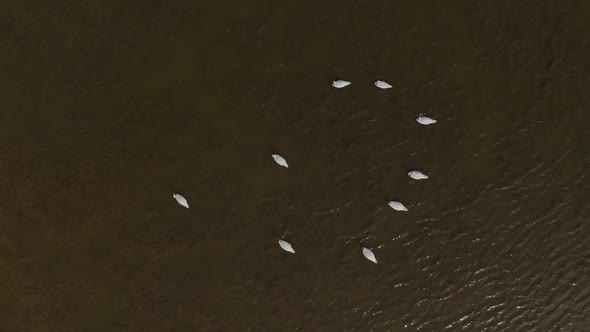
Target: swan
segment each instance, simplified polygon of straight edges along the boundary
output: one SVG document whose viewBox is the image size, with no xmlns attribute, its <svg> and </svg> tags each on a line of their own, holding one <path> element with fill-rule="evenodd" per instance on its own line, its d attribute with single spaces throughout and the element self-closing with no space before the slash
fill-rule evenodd
<svg viewBox="0 0 590 332">
<path fill-rule="evenodd" d="M 370 249 L 363 247 L 362 248 L 362 252 L 365 257 L 365 258 L 374 263 L 377 264 L 377 260 L 374 254 Z"/>
<path fill-rule="evenodd" d="M 277 154 L 272 154 L 272 157 L 277 164 L 283 167 L 287 168 L 289 167 L 287 161 L 281 156 Z"/>
<path fill-rule="evenodd" d="M 384 81 L 378 80 L 374 82 L 374 84 L 375 86 L 381 89 L 389 89 L 393 87 L 393 86 L 386 82 Z"/>
<path fill-rule="evenodd" d="M 411 171 L 407 173 L 412 179 L 419 180 L 428 179 L 429 177 L 421 172 L 419 171 Z"/>
<path fill-rule="evenodd" d="M 437 122 L 438 121 L 427 116 L 421 115 L 417 117 L 416 121 L 421 124 L 424 125 L 428 125 L 433 124 Z"/>
<path fill-rule="evenodd" d="M 283 250 L 294 254 L 295 252 L 291 244 L 286 241 L 282 240 L 279 240 L 278 242 L 280 246 Z"/>
<path fill-rule="evenodd" d="M 189 205 L 186 199 L 182 195 L 175 193 L 174 192 L 173 196 L 180 205 L 188 209 L 189 207 Z"/>
<path fill-rule="evenodd" d="M 408 210 L 405 205 L 398 201 L 389 201 L 388 204 L 391 208 L 397 211 L 408 211 Z"/>
<path fill-rule="evenodd" d="M 336 88 L 343 88 L 351 84 L 351 82 L 344 80 L 336 80 L 332 82 L 332 86 Z"/>
</svg>

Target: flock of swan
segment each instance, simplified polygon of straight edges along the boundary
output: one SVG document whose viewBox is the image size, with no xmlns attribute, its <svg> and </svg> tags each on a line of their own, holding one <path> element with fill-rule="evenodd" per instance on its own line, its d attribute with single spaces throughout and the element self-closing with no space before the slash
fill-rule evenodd
<svg viewBox="0 0 590 332">
<path fill-rule="evenodd" d="M 400 201 L 393 200 L 388 202 L 388 204 L 393 210 L 403 212 L 408 211 L 408 208 Z M 409 177 L 415 180 L 423 180 L 428 179 L 428 176 L 420 171 L 416 170 L 412 170 L 407 173 Z M 417 122 L 422 125 L 430 125 L 438 122 L 436 120 L 424 115 L 419 115 L 416 119 Z M 372 250 L 362 246 L 362 253 L 366 259 L 376 264 L 377 264 L 377 260 Z M 285 158 L 278 154 L 272 154 L 271 156 L 277 165 L 288 168 L 289 166 Z M 173 197 L 177 202 L 180 205 L 188 209 L 189 205 L 187 199 L 180 194 L 174 192 Z M 294 254 L 295 251 L 292 245 L 288 242 L 282 239 L 278 241 L 279 246 L 285 251 Z M 344 88 L 352 84 L 350 81 L 342 80 L 336 80 L 332 82 L 332 86 L 339 89 Z M 390 89 L 394 87 L 390 84 L 381 80 L 377 80 L 373 83 L 377 88 L 384 89 Z"/>
</svg>

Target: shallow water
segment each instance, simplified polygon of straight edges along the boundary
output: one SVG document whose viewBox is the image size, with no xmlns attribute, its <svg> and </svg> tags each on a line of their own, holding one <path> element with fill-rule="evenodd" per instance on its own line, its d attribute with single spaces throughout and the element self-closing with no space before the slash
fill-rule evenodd
<svg viewBox="0 0 590 332">
<path fill-rule="evenodd" d="M 590 5 L 580 1 L 463 1 L 450 6 L 394 1 L 249 2 L 171 2 L 129 0 L 98 4 L 81 1 L 33 4 L 0 3 L 3 40 L 1 47 L 0 178 L 0 331 L 590 331 L 590 252 L 589 105 Z M 415 117 L 423 112 L 439 121 L 427 127 L 416 124 Z M 376 266 L 362 257 L 361 246 L 372 248 L 379 262 Z M 393 211 L 386 202 L 398 198 L 410 209 L 404 213 Z M 430 179 L 416 182 L 406 175 L 413 168 L 429 174 Z M 191 209 L 182 208 L 171 198 L 175 191 L 187 197 Z M 276 166 L 270 154 L 279 153 L 289 161 L 289 169 Z M 296 255 L 283 252 L 277 242 L 282 237 L 293 245 Z M 391 83 L 395 88 L 381 91 L 372 85 L 377 78 Z M 353 82 L 343 90 L 330 87 L 336 77 Z"/>
</svg>

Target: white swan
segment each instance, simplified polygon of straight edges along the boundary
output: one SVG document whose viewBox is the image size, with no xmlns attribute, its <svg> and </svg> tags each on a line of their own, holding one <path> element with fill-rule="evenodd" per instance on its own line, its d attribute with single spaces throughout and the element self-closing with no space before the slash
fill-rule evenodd
<svg viewBox="0 0 590 332">
<path fill-rule="evenodd" d="M 291 245 L 291 244 L 283 240 L 279 240 L 278 242 L 280 246 L 283 250 L 294 254 L 295 252 L 295 251 Z"/>
<path fill-rule="evenodd" d="M 286 160 L 281 156 L 277 154 L 272 154 L 272 157 L 277 164 L 286 168 L 288 168 L 289 167 Z"/>
<path fill-rule="evenodd" d="M 421 115 L 417 117 L 416 121 L 421 124 L 424 125 L 428 125 L 433 124 L 437 122 L 438 121 L 426 116 Z"/>
<path fill-rule="evenodd" d="M 429 177 L 421 172 L 419 171 L 411 171 L 407 173 L 412 179 L 419 180 L 428 179 Z"/>
<path fill-rule="evenodd" d="M 336 88 L 343 88 L 351 84 L 351 82 L 344 80 L 335 80 L 334 82 L 333 80 L 332 86 Z"/>
<path fill-rule="evenodd" d="M 398 201 L 389 201 L 388 204 L 391 208 L 397 211 L 408 211 L 408 210 L 405 205 Z"/>
<path fill-rule="evenodd" d="M 374 82 L 374 84 L 375 86 L 381 89 L 389 89 L 393 87 L 393 86 L 386 82 L 381 80 L 378 80 Z"/>
<path fill-rule="evenodd" d="M 174 192 L 173 196 L 180 205 L 188 209 L 189 207 L 189 205 L 187 201 L 182 195 L 175 193 Z"/>
<path fill-rule="evenodd" d="M 362 250 L 362 252 L 365 257 L 365 258 L 374 263 L 377 264 L 377 260 L 374 254 L 370 249 L 363 247 Z"/>
</svg>

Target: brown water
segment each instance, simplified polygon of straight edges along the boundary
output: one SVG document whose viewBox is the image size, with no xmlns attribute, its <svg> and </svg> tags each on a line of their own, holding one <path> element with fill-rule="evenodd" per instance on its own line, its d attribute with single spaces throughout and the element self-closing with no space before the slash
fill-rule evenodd
<svg viewBox="0 0 590 332">
<path fill-rule="evenodd" d="M 590 331 L 590 171 L 590 4 L 586 1 L 456 1 L 453 5 L 410 1 L 157 1 L 68 1 L 4 2 L 0 4 L 2 40 L 0 47 L 0 331 Z M 385 202 L 398 197 L 411 209 L 406 213 L 394 212 Z M 414 119 L 421 112 L 439 120 L 435 126 L 421 127 Z M 426 181 L 412 181 L 405 173 L 416 167 L 432 177 Z M 361 245 L 373 248 L 380 264 L 371 264 L 361 255 Z M 279 168 L 269 156 L 276 151 L 287 158 L 290 169 Z M 281 250 L 276 241 L 283 236 L 295 246 L 295 256 Z M 186 211 L 172 199 L 173 192 L 183 193 L 192 207 Z M 329 86 L 334 78 L 350 79 L 352 86 L 339 90 Z M 395 87 L 384 92 L 371 85 L 379 77 Z"/>
</svg>

